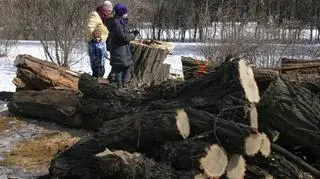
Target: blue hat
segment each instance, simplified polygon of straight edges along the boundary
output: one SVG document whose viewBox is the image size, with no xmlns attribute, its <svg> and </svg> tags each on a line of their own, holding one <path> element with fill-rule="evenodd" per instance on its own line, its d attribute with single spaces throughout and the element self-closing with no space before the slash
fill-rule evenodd
<svg viewBox="0 0 320 179">
<path fill-rule="evenodd" d="M 116 15 L 121 17 L 125 14 L 127 14 L 127 8 L 125 4 L 118 3 L 114 6 L 114 10 Z"/>
</svg>

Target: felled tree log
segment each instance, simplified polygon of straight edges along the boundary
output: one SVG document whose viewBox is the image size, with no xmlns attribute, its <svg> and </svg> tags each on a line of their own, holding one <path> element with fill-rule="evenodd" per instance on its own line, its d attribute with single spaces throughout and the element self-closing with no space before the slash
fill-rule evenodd
<svg viewBox="0 0 320 179">
<path fill-rule="evenodd" d="M 26 117 L 33 117 L 41 119 L 46 120 L 54 121 L 60 124 L 75 127 L 80 127 L 82 124 L 82 116 L 78 109 L 81 107 L 80 98 L 76 93 L 70 90 L 46 90 L 38 91 L 26 90 L 15 92 L 8 105 L 9 112 L 18 115 Z"/>
<path fill-rule="evenodd" d="M 183 70 L 184 79 L 187 80 L 204 75 L 209 73 L 213 71 L 217 65 L 213 62 L 210 62 L 198 60 L 195 59 L 190 57 L 186 57 L 182 56 L 181 59 Z"/>
<path fill-rule="evenodd" d="M 265 92 L 259 105 L 259 111 L 260 127 L 262 131 L 264 131 L 271 137 L 272 131 L 278 131 L 280 134 L 280 138 L 289 143 L 302 146 L 314 154 L 315 158 L 320 156 L 320 100 L 308 90 L 302 87 L 283 80 L 279 78 L 273 82 Z"/>
<path fill-rule="evenodd" d="M 187 82 L 179 92 L 177 98 L 182 101 L 184 101 L 190 106 L 194 108 L 205 110 L 211 113 L 216 114 L 224 119 L 231 120 L 245 124 L 258 129 L 258 122 L 256 106 L 260 100 L 259 91 L 251 68 L 247 66 L 244 60 L 232 60 L 234 61 L 224 63 L 216 69 L 216 71 L 192 81 Z"/>
<path fill-rule="evenodd" d="M 132 52 L 133 54 L 133 58 L 134 62 L 131 75 L 132 76 L 131 83 L 134 87 L 149 86 L 155 84 L 155 85 L 167 80 L 169 76 L 170 65 L 163 63 L 171 49 L 168 43 L 164 42 L 157 41 L 151 40 L 143 40 L 141 41 L 135 41 L 131 43 Z"/>
<path fill-rule="evenodd" d="M 96 134 L 96 136 L 102 144 L 112 150 L 117 149 L 125 150 L 130 151 L 142 151 L 146 153 L 151 150 L 153 145 L 158 145 L 163 143 L 168 140 L 180 140 L 188 137 L 190 132 L 189 121 L 188 117 L 186 113 L 183 109 L 172 109 L 170 110 L 162 110 L 142 111 L 138 113 L 134 114 L 127 115 L 115 120 L 106 121 Z"/>
<path fill-rule="evenodd" d="M 74 72 L 66 68 L 62 67 L 50 62 L 41 60 L 36 58 L 29 55 L 18 55 L 15 60 L 14 64 L 17 68 L 17 75 L 13 82 L 16 86 L 18 91 L 19 89 L 27 90 L 42 90 L 51 88 L 66 89 L 70 89 L 78 92 L 78 82 L 80 75 L 76 72 Z"/>
<path fill-rule="evenodd" d="M 106 151 L 90 157 L 78 159 L 76 160 L 68 157 L 64 158 L 57 158 L 51 163 L 50 170 L 50 177 L 63 178 L 106 178 L 121 179 L 142 178 L 146 178 L 161 179 L 165 178 L 172 179 L 176 179 L 181 178 L 190 179 L 195 177 L 196 173 L 192 171 L 185 172 L 181 171 L 177 171 L 166 165 L 161 163 L 157 163 L 150 159 L 142 155 L 137 153 L 131 154 L 127 152 L 121 151 L 109 152 L 111 151 Z"/>
<path fill-rule="evenodd" d="M 263 93 L 276 78 L 280 76 L 284 80 L 289 81 L 298 85 L 300 85 L 307 89 L 316 94 L 320 94 L 320 75 L 318 74 L 279 74 L 278 70 L 263 68 L 253 68 L 255 79 L 259 88 L 260 94 L 262 95 Z"/>
<path fill-rule="evenodd" d="M 306 67 L 306 69 L 320 66 L 319 60 L 313 61 L 297 60 L 293 60 L 289 59 L 287 62 L 284 58 L 282 63 L 284 67 L 282 68 L 253 68 L 253 71 L 255 79 L 259 88 L 260 96 L 265 91 L 272 82 L 274 80 L 280 75 L 284 79 L 288 80 L 303 86 L 308 89 L 315 93 L 320 93 L 320 77 L 319 72 L 312 71 L 308 72 L 299 72 L 299 69 Z M 189 80 L 194 79 L 207 74 L 216 70 L 216 66 L 214 62 L 197 62 L 197 60 L 189 57 L 182 57 L 183 72 L 185 80 Z M 297 69 L 292 70 L 289 74 L 290 68 L 294 67 L 296 64 Z M 200 67 L 205 63 L 207 63 L 205 69 Z"/>
<path fill-rule="evenodd" d="M 255 156 L 258 152 L 267 157 L 270 153 L 270 143 L 264 134 L 260 134 L 254 129 L 248 126 L 218 118 L 207 112 L 188 108 L 185 109 L 188 116 L 191 132 L 190 138 L 182 141 L 169 141 L 162 145 L 158 148 L 156 147 L 151 155 L 157 161 L 167 162 L 167 164 L 178 170 L 183 170 L 187 171 L 192 170 L 204 170 L 207 175 L 211 177 L 221 176 L 227 170 L 228 175 L 232 176 L 236 175 L 243 176 L 245 171 L 243 162 L 241 155 Z M 239 156 L 237 157 L 230 157 L 230 164 L 227 160 L 227 154 L 234 154 L 231 156 Z M 219 148 L 218 153 L 216 148 Z M 208 157 L 211 159 L 207 161 Z M 218 163 L 221 164 L 217 166 Z"/>
<path fill-rule="evenodd" d="M 294 59 L 282 58 L 281 61 L 281 73 L 292 74 L 320 74 L 320 60 L 298 60 Z"/>
<path fill-rule="evenodd" d="M 256 178 L 260 175 L 267 177 L 277 178 L 281 179 L 296 178 L 300 178 L 302 172 L 298 166 L 293 163 L 289 161 L 284 157 L 273 151 L 269 157 L 256 156 L 253 158 L 246 158 L 246 159 L 248 166 L 248 178 Z M 257 171 L 258 168 L 261 171 Z"/>
</svg>

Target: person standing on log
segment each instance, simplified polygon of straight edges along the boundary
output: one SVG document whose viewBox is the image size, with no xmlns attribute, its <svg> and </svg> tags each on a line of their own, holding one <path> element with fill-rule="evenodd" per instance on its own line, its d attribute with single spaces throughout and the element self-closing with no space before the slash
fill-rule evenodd
<svg viewBox="0 0 320 179">
<path fill-rule="evenodd" d="M 123 4 L 119 3 L 114 6 L 114 17 L 109 21 L 110 39 L 111 40 L 110 47 L 111 58 L 110 63 L 115 74 L 115 82 L 118 87 L 125 87 L 129 79 L 130 68 L 133 62 L 131 49 L 130 48 L 130 41 L 134 40 L 139 33 L 140 32 L 136 30 L 132 32 L 129 32 L 128 24 L 127 11 L 127 6 Z"/>
<path fill-rule="evenodd" d="M 103 5 L 97 7 L 96 10 L 90 13 L 87 25 L 86 34 L 86 39 L 88 43 L 88 53 L 89 55 L 92 72 L 92 76 L 97 77 L 103 77 L 103 76 L 105 72 L 105 62 L 108 58 L 108 56 L 105 43 L 108 37 L 109 33 L 109 32 L 106 26 L 104 25 L 103 20 L 104 19 L 112 15 L 112 3 L 109 1 L 105 1 Z"/>
</svg>

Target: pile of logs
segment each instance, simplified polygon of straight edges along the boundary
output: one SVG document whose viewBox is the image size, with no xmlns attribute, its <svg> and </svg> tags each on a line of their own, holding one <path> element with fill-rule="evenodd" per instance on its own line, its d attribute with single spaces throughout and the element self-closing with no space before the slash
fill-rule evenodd
<svg viewBox="0 0 320 179">
<path fill-rule="evenodd" d="M 80 74 L 76 89 L 46 88 L 39 91 L 29 90 L 20 90 L 14 94 L 9 104 L 10 112 L 25 116 L 39 117 L 44 119 L 53 120 L 61 124 L 85 128 L 92 132 L 88 135 L 83 137 L 76 143 L 56 155 L 55 159 L 51 161 L 49 172 L 51 178 L 122 178 L 183 179 L 228 178 L 232 179 L 253 178 L 320 178 L 320 173 L 317 164 L 320 159 L 320 100 L 312 90 L 301 81 L 294 81 L 284 77 L 281 71 L 273 69 L 252 69 L 243 59 L 230 59 L 218 66 L 213 65 L 207 73 L 180 83 L 169 81 L 162 77 L 155 79 L 156 76 L 133 76 L 135 87 L 148 86 L 148 88 L 116 88 L 111 85 L 102 85 L 94 78 L 87 74 Z M 134 47 L 138 53 L 144 47 Z M 151 68 L 161 69 L 160 65 L 155 65 Z M 144 70 L 151 69 L 146 65 L 142 65 Z M 153 59 L 158 57 L 151 55 L 147 59 Z M 144 54 L 153 51 L 144 49 Z M 138 62 L 142 58 L 137 53 Z M 142 46 L 150 48 L 145 42 Z M 300 77 L 300 71 L 294 75 Z M 142 60 L 140 64 L 148 64 Z"/>
</svg>

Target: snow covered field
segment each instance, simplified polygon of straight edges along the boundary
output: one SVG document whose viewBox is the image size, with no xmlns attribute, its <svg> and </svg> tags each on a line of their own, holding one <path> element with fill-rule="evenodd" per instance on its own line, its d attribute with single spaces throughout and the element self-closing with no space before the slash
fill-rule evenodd
<svg viewBox="0 0 320 179">
<path fill-rule="evenodd" d="M 12 81 L 16 74 L 16 69 L 14 66 L 14 60 L 17 55 L 22 54 L 28 54 L 41 59 L 46 59 L 46 58 L 40 43 L 36 41 L 19 41 L 18 43 L 10 47 L 8 54 L 8 57 L 4 57 L 0 58 L 0 91 L 15 91 L 15 87 L 12 82 Z M 165 62 L 172 65 L 170 71 L 179 75 L 182 75 L 182 66 L 180 58 L 181 55 L 190 56 L 194 57 L 201 58 L 201 53 L 199 49 L 196 44 L 192 44 L 172 43 L 175 47 L 173 51 L 173 55 L 169 55 Z M 77 58 L 83 59 L 78 63 L 70 67 L 72 70 L 84 72 L 91 73 L 89 62 L 89 58 L 84 50 L 77 55 Z M 106 67 L 106 74 L 108 74 L 111 68 L 108 64 Z"/>
<path fill-rule="evenodd" d="M 259 48 L 254 50 L 256 63 L 258 65 L 272 64 L 270 65 L 275 65 L 280 57 L 288 57 L 308 59 L 312 59 L 320 57 L 320 51 L 318 51 L 320 44 L 299 44 L 294 46 L 290 46 L 285 44 L 263 44 L 263 46 L 259 46 Z M 14 66 L 14 60 L 17 55 L 22 54 L 28 54 L 41 59 L 46 59 L 46 58 L 40 43 L 37 41 L 18 41 L 15 45 L 11 46 L 8 53 L 8 57 L 0 57 L 0 91 L 15 91 L 15 87 L 12 82 L 12 81 L 16 74 L 16 69 Z M 171 65 L 170 72 L 179 75 L 177 76 L 182 76 L 182 71 L 181 56 L 188 56 L 193 57 L 199 59 L 204 59 L 204 56 L 202 52 L 203 47 L 211 45 L 217 46 L 222 45 L 218 43 L 214 44 L 192 43 L 171 43 L 174 47 L 172 54 L 168 56 L 165 62 Z M 84 44 L 84 48 L 75 54 L 76 59 L 83 59 L 78 63 L 74 64 L 71 68 L 71 70 L 84 72 L 91 73 L 89 61 L 89 57 L 87 55 L 86 49 Z M 108 74 L 111 68 L 108 64 L 106 67 L 106 74 Z"/>
</svg>

